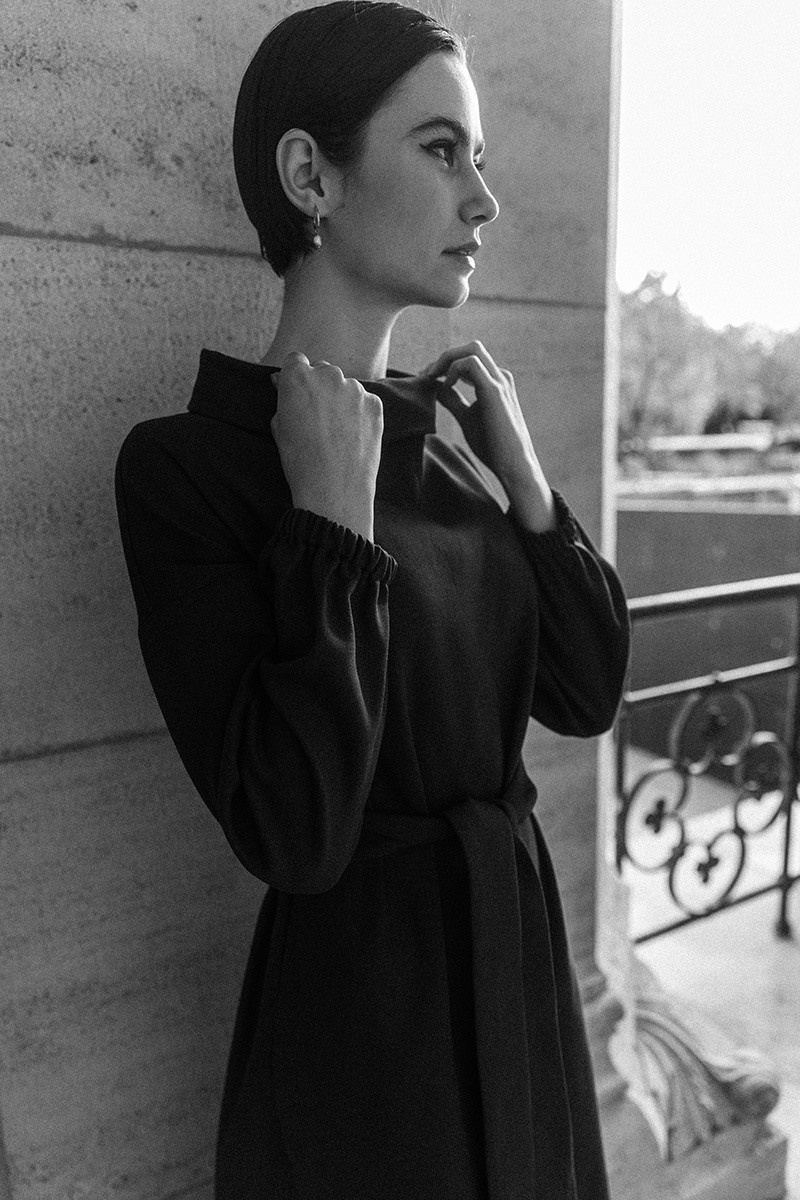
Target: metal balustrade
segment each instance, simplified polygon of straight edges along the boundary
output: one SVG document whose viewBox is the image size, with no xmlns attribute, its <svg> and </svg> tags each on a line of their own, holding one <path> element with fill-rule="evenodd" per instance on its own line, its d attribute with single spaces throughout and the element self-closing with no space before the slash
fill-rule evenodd
<svg viewBox="0 0 800 1200">
<path fill-rule="evenodd" d="M 615 729 L 617 798 L 616 857 L 619 871 L 627 861 L 642 872 L 662 874 L 677 916 L 634 937 L 639 944 L 770 892 L 781 893 L 776 933 L 784 939 L 792 935 L 787 913 L 789 893 L 800 876 L 791 872 L 793 817 L 800 779 L 800 573 L 785 575 L 632 599 L 628 604 L 635 630 L 640 621 L 777 599 L 795 604 L 794 653 L 780 658 L 649 687 L 626 690 Z M 653 763 L 633 781 L 626 779 L 633 716 L 639 709 L 669 699 L 682 701 L 669 727 L 669 756 Z M 725 822 L 709 838 L 690 827 L 691 805 L 700 780 L 714 770 L 723 772 L 733 787 L 733 800 L 723 808 Z M 759 730 L 756 709 L 746 689 L 749 682 L 783 676 L 789 676 L 789 708 L 784 739 L 771 731 Z M 781 821 L 781 866 L 769 884 L 737 892 L 754 839 Z"/>
</svg>

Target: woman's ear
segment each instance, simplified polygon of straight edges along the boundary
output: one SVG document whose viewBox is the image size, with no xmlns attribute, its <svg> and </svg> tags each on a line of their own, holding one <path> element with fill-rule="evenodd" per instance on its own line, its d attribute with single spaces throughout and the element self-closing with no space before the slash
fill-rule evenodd
<svg viewBox="0 0 800 1200">
<path fill-rule="evenodd" d="M 292 204 L 307 216 L 313 216 L 316 207 L 322 217 L 327 216 L 337 204 L 340 185 L 339 173 L 325 159 L 312 136 L 302 129 L 291 129 L 282 136 L 276 148 L 276 166 L 284 192 Z"/>
</svg>

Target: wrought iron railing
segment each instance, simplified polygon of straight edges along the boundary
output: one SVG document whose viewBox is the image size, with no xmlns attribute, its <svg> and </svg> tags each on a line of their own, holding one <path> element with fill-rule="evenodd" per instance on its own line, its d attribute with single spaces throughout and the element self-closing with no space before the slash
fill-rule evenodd
<svg viewBox="0 0 800 1200">
<path fill-rule="evenodd" d="M 627 861 L 641 871 L 663 875 L 676 916 L 633 937 L 637 944 L 773 891 L 781 893 L 776 933 L 785 939 L 792 935 L 787 911 L 790 891 L 800 876 L 792 873 L 792 817 L 800 780 L 800 573 L 633 599 L 628 603 L 635 629 L 644 620 L 771 600 L 784 600 L 795 604 L 794 654 L 655 686 L 626 690 L 616 727 L 617 797 L 616 858 L 619 871 Z M 666 700 L 681 702 L 669 726 L 669 755 L 650 763 L 637 778 L 630 779 L 631 724 L 637 711 Z M 757 711 L 745 688 L 749 683 L 788 676 L 788 710 L 784 736 L 758 729 Z M 729 803 L 716 813 L 726 820 L 709 836 L 690 820 L 691 803 L 701 778 L 712 772 L 724 774 L 733 787 Z M 780 823 L 780 862 L 768 884 L 737 892 L 754 838 Z"/>
</svg>

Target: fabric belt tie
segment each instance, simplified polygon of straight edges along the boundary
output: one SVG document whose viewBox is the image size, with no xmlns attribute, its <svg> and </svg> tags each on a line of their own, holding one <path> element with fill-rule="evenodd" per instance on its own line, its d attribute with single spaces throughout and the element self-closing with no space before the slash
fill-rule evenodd
<svg viewBox="0 0 800 1200">
<path fill-rule="evenodd" d="M 516 829 L 531 813 L 537 793 L 520 762 L 505 793 L 488 799 L 469 796 L 435 816 L 367 810 L 356 859 L 380 856 L 413 846 L 456 838 L 464 852 L 469 880 L 476 1043 L 484 1125 L 489 1200 L 574 1200 L 572 1134 L 559 1028 L 558 1005 L 550 926 L 542 881 L 526 847 L 517 838 Z M 519 877 L 527 874 L 532 903 L 521 913 Z M 550 870 L 549 856 L 534 820 L 541 864 Z M 522 921 L 530 937 L 526 963 L 523 959 Z M 546 1195 L 536 1191 L 537 1176 L 547 1188 Z"/>
</svg>

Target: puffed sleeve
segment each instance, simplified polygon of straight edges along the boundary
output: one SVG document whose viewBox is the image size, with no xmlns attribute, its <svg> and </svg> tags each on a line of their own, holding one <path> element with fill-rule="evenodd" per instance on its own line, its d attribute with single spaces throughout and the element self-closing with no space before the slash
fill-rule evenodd
<svg viewBox="0 0 800 1200">
<path fill-rule="evenodd" d="M 539 595 L 539 641 L 536 682 L 531 715 L 544 726 L 567 736 L 592 737 L 608 730 L 614 722 L 622 695 L 630 648 L 630 621 L 625 594 L 615 569 L 601 556 L 559 492 L 553 489 L 557 523 L 555 528 L 542 533 L 533 532 L 514 522 L 536 576 Z"/>
<path fill-rule="evenodd" d="M 221 825 L 237 857 L 256 877 L 284 891 L 303 893 L 323 892 L 335 885 L 354 853 L 379 750 L 385 713 L 388 642 L 388 587 L 397 564 L 384 550 L 347 528 L 306 510 L 291 509 L 280 515 L 256 562 L 251 559 L 170 449 L 138 425 L 124 442 L 116 469 L 116 494 L 124 550 L 139 615 L 139 639 L 146 668 L 169 731 L 193 783 Z"/>
</svg>

